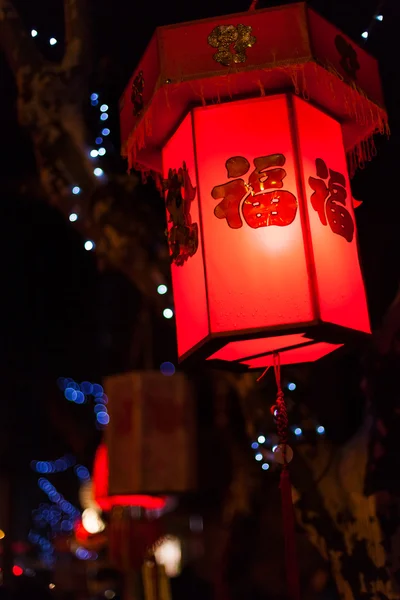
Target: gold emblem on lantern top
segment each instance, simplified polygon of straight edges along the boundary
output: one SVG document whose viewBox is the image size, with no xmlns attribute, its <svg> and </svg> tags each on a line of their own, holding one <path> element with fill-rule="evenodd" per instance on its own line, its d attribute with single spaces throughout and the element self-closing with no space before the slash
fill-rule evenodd
<svg viewBox="0 0 400 600">
<path fill-rule="evenodd" d="M 214 28 L 208 37 L 208 43 L 211 47 L 219 49 L 213 56 L 215 61 L 225 66 L 246 62 L 247 57 L 246 52 L 247 48 L 252 47 L 256 42 L 256 37 L 252 35 L 252 27 L 241 24 L 235 25 L 221 25 Z"/>
</svg>

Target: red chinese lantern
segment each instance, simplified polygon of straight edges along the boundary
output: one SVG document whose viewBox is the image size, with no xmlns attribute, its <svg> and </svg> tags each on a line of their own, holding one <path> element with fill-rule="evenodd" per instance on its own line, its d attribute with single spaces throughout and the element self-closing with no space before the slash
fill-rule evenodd
<svg viewBox="0 0 400 600">
<path fill-rule="evenodd" d="M 109 543 L 109 554 L 110 560 L 116 567 L 128 572 L 132 569 L 138 569 L 141 565 L 147 552 L 156 542 L 162 534 L 160 523 L 156 518 L 151 520 L 134 518 L 127 509 L 133 507 L 155 510 L 165 508 L 166 498 L 146 495 L 122 495 L 108 496 L 109 487 L 108 480 L 108 453 L 106 444 L 101 444 L 96 453 L 93 471 L 93 487 L 95 500 L 103 510 L 110 513 L 110 519 L 108 531 Z"/>
<path fill-rule="evenodd" d="M 280 382 L 280 365 L 315 361 L 343 345 L 349 339 L 358 339 L 370 333 L 366 296 L 359 262 L 356 225 L 346 155 L 352 172 L 374 154 L 373 133 L 387 131 L 387 120 L 376 61 L 302 2 L 285 6 L 157 29 L 121 101 L 122 150 L 130 166 L 161 173 L 165 194 L 179 356 L 181 360 L 200 359 L 241 369 L 274 368 L 279 395 L 274 409 L 280 441 L 279 456 L 283 465 L 281 483 L 289 596 L 294 600 L 300 597 L 294 547 L 293 512 L 287 466 L 291 453 L 287 445 L 287 414 Z"/>
<path fill-rule="evenodd" d="M 346 157 L 350 155 L 352 168 L 374 153 L 372 133 L 386 129 L 386 118 L 376 61 L 308 7 L 303 3 L 160 28 L 151 42 L 123 98 L 121 112 L 123 150 L 132 165 L 162 172 L 165 188 L 179 357 L 183 359 L 203 357 L 214 363 L 225 362 L 242 369 L 271 366 L 274 352 L 279 351 L 282 364 L 314 361 L 341 346 L 346 340 L 370 333 L 367 305 L 357 246 L 357 234 Z"/>
<path fill-rule="evenodd" d="M 109 465 L 107 445 L 101 444 L 97 450 L 93 470 L 93 488 L 95 500 L 102 510 L 107 512 L 112 510 L 114 506 L 131 507 L 138 507 L 153 510 L 165 508 L 166 498 L 162 497 L 139 494 L 109 495 L 108 491 L 109 487 Z"/>
</svg>

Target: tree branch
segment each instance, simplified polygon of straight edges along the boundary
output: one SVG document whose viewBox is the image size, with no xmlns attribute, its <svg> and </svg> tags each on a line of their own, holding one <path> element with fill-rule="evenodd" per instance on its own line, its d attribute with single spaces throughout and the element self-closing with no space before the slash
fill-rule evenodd
<svg viewBox="0 0 400 600">
<path fill-rule="evenodd" d="M 92 56 L 92 50 L 89 20 L 89 0 L 64 0 L 65 25 L 66 45 L 66 49 L 63 62 L 63 68 L 68 70 L 75 67 L 79 67 L 86 73 L 90 67 Z"/>
<path fill-rule="evenodd" d="M 19 71 L 23 68 L 32 72 L 36 71 L 40 68 L 44 61 L 34 42 L 28 35 L 20 18 L 11 1 L 12 0 L 0 0 L 0 45 L 15 76 L 17 76 Z"/>
</svg>

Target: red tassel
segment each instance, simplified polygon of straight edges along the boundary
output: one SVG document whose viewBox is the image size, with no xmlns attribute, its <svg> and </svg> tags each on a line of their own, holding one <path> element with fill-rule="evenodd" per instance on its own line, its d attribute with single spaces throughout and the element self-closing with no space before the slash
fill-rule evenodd
<svg viewBox="0 0 400 600">
<path fill-rule="evenodd" d="M 283 467 L 281 474 L 280 483 L 282 511 L 283 526 L 285 545 L 285 556 L 287 579 L 288 589 L 288 593 L 290 600 L 300 600 L 299 574 L 297 561 L 295 535 L 295 520 L 290 479 L 287 467 Z"/>
</svg>

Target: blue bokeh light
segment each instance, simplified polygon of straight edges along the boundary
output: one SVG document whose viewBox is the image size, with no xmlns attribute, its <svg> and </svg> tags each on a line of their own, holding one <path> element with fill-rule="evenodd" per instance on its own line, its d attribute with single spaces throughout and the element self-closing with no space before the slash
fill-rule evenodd
<svg viewBox="0 0 400 600">
<path fill-rule="evenodd" d="M 95 383 L 92 387 L 92 394 L 94 397 L 98 397 L 103 395 L 104 394 L 104 390 L 102 386 L 99 384 Z"/>
<path fill-rule="evenodd" d="M 97 413 L 97 421 L 102 425 L 106 425 L 109 423 L 110 419 L 110 418 L 107 412 L 103 411 Z"/>
<path fill-rule="evenodd" d="M 90 480 L 90 475 L 89 471 L 86 467 L 82 465 L 79 465 L 75 467 L 75 472 L 78 478 L 82 480 L 82 481 L 86 481 Z"/>
<path fill-rule="evenodd" d="M 88 395 L 92 393 L 93 387 L 93 386 L 90 382 L 86 381 L 84 381 L 80 384 L 80 388 L 83 393 Z"/>
<path fill-rule="evenodd" d="M 76 404 L 83 404 L 85 401 L 85 396 L 81 391 L 77 391 L 77 395 L 75 401 Z"/>
<path fill-rule="evenodd" d="M 160 366 L 160 370 L 163 375 L 166 376 L 171 376 L 175 374 L 175 367 L 173 363 L 169 362 L 163 362 Z"/>
<path fill-rule="evenodd" d="M 64 394 L 66 399 L 70 401 L 75 401 L 77 397 L 77 392 L 72 387 L 68 387 L 67 389 L 66 387 Z"/>
</svg>

